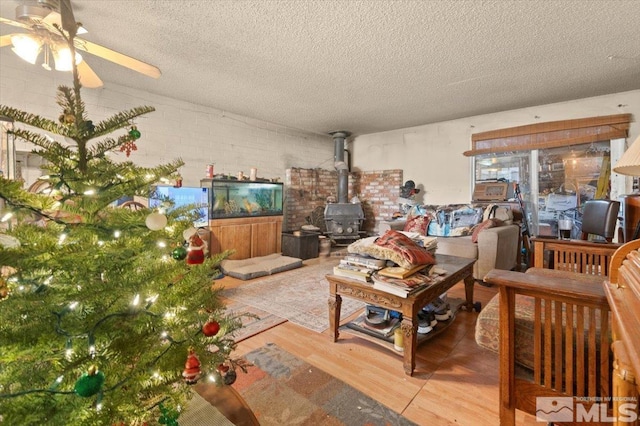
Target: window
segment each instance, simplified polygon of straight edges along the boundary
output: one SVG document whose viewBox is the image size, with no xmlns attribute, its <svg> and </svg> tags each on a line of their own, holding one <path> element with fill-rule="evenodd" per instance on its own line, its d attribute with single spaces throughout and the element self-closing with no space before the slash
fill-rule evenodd
<svg viewBox="0 0 640 426">
<path fill-rule="evenodd" d="M 582 206 L 589 199 L 611 198 L 611 162 L 612 140 L 616 140 L 616 150 L 620 150 L 619 144 L 627 135 L 631 114 L 616 115 L 536 124 L 486 132 L 472 135 L 473 150 L 463 153 L 468 156 L 474 156 L 474 182 L 501 181 L 517 184 L 522 195 L 531 235 L 557 235 L 557 221 L 565 218 L 573 220 L 572 238 L 578 238 L 581 231 Z"/>
</svg>

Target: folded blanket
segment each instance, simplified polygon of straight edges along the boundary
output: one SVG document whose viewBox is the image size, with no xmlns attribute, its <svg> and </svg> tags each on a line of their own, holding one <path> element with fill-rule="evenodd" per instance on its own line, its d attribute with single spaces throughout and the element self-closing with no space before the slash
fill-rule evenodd
<svg viewBox="0 0 640 426">
<path fill-rule="evenodd" d="M 382 236 L 377 239 L 374 244 L 391 249 L 395 252 L 400 254 L 402 258 L 412 265 L 430 265 L 436 263 L 435 258 L 432 254 L 405 235 L 395 230 L 388 230 Z"/>
</svg>

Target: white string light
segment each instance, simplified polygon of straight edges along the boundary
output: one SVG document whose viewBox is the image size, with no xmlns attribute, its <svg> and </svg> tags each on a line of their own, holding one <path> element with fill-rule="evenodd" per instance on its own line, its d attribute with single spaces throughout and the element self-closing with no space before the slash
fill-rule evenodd
<svg viewBox="0 0 640 426">
<path fill-rule="evenodd" d="M 146 298 L 145 300 L 147 303 L 145 307 L 145 308 L 149 308 L 158 298 L 159 296 L 160 295 L 156 294 Z"/>
</svg>

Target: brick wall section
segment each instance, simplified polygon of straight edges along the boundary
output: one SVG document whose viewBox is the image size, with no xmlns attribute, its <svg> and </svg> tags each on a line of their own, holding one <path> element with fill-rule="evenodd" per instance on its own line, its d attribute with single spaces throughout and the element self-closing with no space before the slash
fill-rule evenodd
<svg viewBox="0 0 640 426">
<path fill-rule="evenodd" d="M 317 206 L 325 207 L 328 196 L 337 198 L 337 172 L 333 170 L 292 168 L 285 171 L 285 198 L 283 231 L 289 231 L 296 230 L 307 223 L 306 219 Z M 370 234 L 374 234 L 380 221 L 387 220 L 399 209 L 397 201 L 402 183 L 403 175 L 402 170 L 386 170 L 382 171 L 353 172 L 349 174 L 348 195 L 349 201 L 355 194 L 360 198 L 365 216 L 363 230 Z"/>
<path fill-rule="evenodd" d="M 286 169 L 284 182 L 285 192 L 283 231 L 287 231 L 298 230 L 303 225 L 307 224 L 306 219 L 316 207 L 322 206 L 326 206 L 326 201 L 329 196 L 336 196 L 337 186 L 337 172 L 329 170 L 317 168 L 312 169 L 296 168 Z"/>
<path fill-rule="evenodd" d="M 365 220 L 362 228 L 370 234 L 376 232 L 378 223 L 392 218 L 393 213 L 399 210 L 397 199 L 400 195 L 400 190 L 403 180 L 403 170 L 394 170 L 357 172 L 357 191 L 363 204 L 363 208 L 365 215 Z"/>
</svg>

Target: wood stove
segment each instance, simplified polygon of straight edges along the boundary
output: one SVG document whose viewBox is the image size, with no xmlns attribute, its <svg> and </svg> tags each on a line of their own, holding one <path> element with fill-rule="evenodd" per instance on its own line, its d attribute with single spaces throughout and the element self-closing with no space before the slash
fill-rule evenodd
<svg viewBox="0 0 640 426">
<path fill-rule="evenodd" d="M 338 173 L 338 185 L 337 189 L 338 199 L 338 203 L 331 203 L 326 205 L 324 213 L 327 235 L 337 243 L 348 244 L 360 238 L 360 230 L 364 217 L 364 212 L 360 203 L 348 203 L 348 179 L 349 169 L 344 160 L 344 144 L 345 138 L 351 134 L 345 131 L 337 131 L 330 133 L 334 140 L 334 165 Z"/>
</svg>

